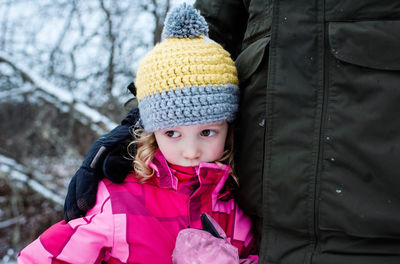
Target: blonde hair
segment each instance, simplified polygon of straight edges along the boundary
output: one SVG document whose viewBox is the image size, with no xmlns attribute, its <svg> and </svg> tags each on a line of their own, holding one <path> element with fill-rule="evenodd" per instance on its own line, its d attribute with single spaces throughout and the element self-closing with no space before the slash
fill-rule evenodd
<svg viewBox="0 0 400 264">
<path fill-rule="evenodd" d="M 146 132 L 142 129 L 137 129 L 133 131 L 133 141 L 129 143 L 128 148 L 128 152 L 129 156 L 133 159 L 133 165 L 136 176 L 142 182 L 149 180 L 154 174 L 154 170 L 148 166 L 149 162 L 153 159 L 155 153 L 158 147 L 154 133 L 150 133 Z M 236 183 L 239 182 L 238 181 L 234 172 L 234 140 L 233 125 L 229 123 L 228 129 L 228 133 L 226 139 L 225 145 L 225 149 L 222 156 L 219 160 L 214 162 L 218 164 L 222 163 L 230 166 L 230 173 Z"/>
</svg>

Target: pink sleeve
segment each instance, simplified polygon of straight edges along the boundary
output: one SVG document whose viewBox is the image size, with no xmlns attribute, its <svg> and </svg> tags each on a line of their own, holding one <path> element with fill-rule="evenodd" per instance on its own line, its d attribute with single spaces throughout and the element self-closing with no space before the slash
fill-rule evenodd
<svg viewBox="0 0 400 264">
<path fill-rule="evenodd" d="M 96 196 L 103 199 L 98 199 L 96 203 L 101 203 L 100 207 L 96 205 L 99 211 L 91 211 L 92 215 L 72 220 L 69 222 L 61 221 L 55 224 L 48 229 L 37 239 L 30 244 L 19 253 L 17 260 L 18 264 L 33 263 L 83 263 L 87 264 L 92 263 L 100 263 L 99 261 L 106 258 L 113 245 L 113 225 L 113 216 L 111 212 L 111 204 L 109 198 L 103 193 L 103 197 Z M 104 183 L 99 183 L 99 192 L 105 189 Z"/>
<path fill-rule="evenodd" d="M 240 259 L 240 264 L 257 264 L 258 262 L 258 255 L 249 255 L 248 258 L 244 259 Z"/>
<path fill-rule="evenodd" d="M 234 245 L 239 248 L 240 263 L 258 263 L 257 246 L 256 239 L 254 235 L 254 230 L 250 216 L 245 215 L 243 211 L 239 208 L 237 204 L 236 205 L 235 220 L 234 229 L 231 242 Z"/>
</svg>

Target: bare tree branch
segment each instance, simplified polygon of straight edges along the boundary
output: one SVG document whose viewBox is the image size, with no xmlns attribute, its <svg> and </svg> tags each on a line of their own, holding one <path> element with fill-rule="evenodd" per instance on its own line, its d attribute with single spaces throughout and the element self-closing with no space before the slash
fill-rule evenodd
<svg viewBox="0 0 400 264">
<path fill-rule="evenodd" d="M 0 52 L 0 62 L 4 62 L 11 66 L 14 70 L 20 74 L 24 81 L 31 83 L 37 88 L 29 92 L 34 92 L 42 99 L 54 105 L 58 108 L 65 112 L 65 108 L 69 109 L 74 107 L 74 112 L 78 114 L 77 119 L 85 124 L 88 124 L 93 131 L 100 135 L 105 133 L 114 128 L 117 124 L 91 107 L 81 102 L 77 102 L 72 93 L 54 86 L 41 78 L 21 65 L 15 62 L 6 54 Z"/>
<path fill-rule="evenodd" d="M 24 216 L 23 215 L 19 215 L 21 216 L 14 217 L 1 222 L 0 223 L 0 229 L 8 228 L 13 225 L 18 224 L 23 224 L 25 221 L 26 220 Z"/>
<path fill-rule="evenodd" d="M 100 0 L 101 9 L 103 10 L 106 16 L 107 26 L 108 26 L 107 35 L 108 39 L 110 43 L 110 54 L 109 56 L 107 68 L 108 68 L 107 75 L 107 82 L 106 91 L 108 91 L 110 95 L 111 94 L 114 84 L 114 67 L 115 65 L 114 58 L 116 42 L 116 38 L 113 31 L 113 20 L 112 15 L 109 9 L 106 8 L 104 4 L 104 0 Z M 110 2 L 113 3 L 115 2 Z"/>
<path fill-rule="evenodd" d="M 38 179 L 44 178 L 40 172 L 33 170 L 29 170 L 24 166 L 18 163 L 14 160 L 4 156 L 0 154 L 0 176 L 9 178 L 9 180 L 22 182 L 26 184 L 33 190 L 45 198 L 59 205 L 63 205 L 64 201 L 63 197 L 59 196 L 56 190 L 52 190 L 42 184 Z"/>
<path fill-rule="evenodd" d="M 3 7 L 3 17 L 4 17 L 2 25 L 0 43 L 0 50 L 5 50 L 6 46 L 6 42 L 8 29 L 8 25 L 9 21 L 8 21 L 11 2 L 7 2 L 5 7 Z"/>
<path fill-rule="evenodd" d="M 165 4 L 165 8 L 163 8 L 160 12 L 159 2 L 158 4 L 157 0 L 152 0 L 152 3 L 154 7 L 152 14 L 155 20 L 155 27 L 154 32 L 153 45 L 154 45 L 161 41 L 161 36 L 163 28 L 163 23 L 168 12 L 170 8 L 170 0 L 166 0 Z"/>
<path fill-rule="evenodd" d="M 59 52 L 60 48 L 61 45 L 70 27 L 76 8 L 75 1 L 72 1 L 73 3 L 72 7 L 65 22 L 62 30 L 55 45 L 54 46 L 49 55 L 49 75 L 53 75 L 54 73 L 54 58 L 56 53 Z"/>
</svg>

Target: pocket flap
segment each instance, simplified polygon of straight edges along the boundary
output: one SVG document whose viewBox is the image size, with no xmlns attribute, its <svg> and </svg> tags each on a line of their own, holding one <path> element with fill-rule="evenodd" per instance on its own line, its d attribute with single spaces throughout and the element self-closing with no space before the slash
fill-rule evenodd
<svg viewBox="0 0 400 264">
<path fill-rule="evenodd" d="M 338 59 L 345 62 L 371 68 L 385 70 L 400 70 L 400 21 L 370 21 L 348 22 L 329 22 L 329 40 L 332 54 Z"/>
<path fill-rule="evenodd" d="M 264 55 L 265 48 L 270 41 L 270 37 L 266 37 L 258 40 L 251 44 L 245 49 L 240 53 L 235 62 L 238 72 L 239 81 L 242 82 L 248 79 L 255 71 L 261 62 Z"/>
</svg>

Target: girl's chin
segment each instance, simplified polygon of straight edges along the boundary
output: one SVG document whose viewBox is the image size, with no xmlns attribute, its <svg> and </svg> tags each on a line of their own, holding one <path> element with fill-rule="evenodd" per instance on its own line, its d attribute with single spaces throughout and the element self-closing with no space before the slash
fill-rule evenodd
<svg viewBox="0 0 400 264">
<path fill-rule="evenodd" d="M 200 166 L 198 165 L 202 162 L 200 161 L 196 162 L 181 162 L 173 163 L 171 164 L 177 165 L 183 167 L 193 167 Z"/>
<path fill-rule="evenodd" d="M 176 164 L 176 165 L 184 167 L 194 167 L 199 165 L 200 163 L 201 162 L 197 162 L 195 163 L 184 163 Z"/>
</svg>

